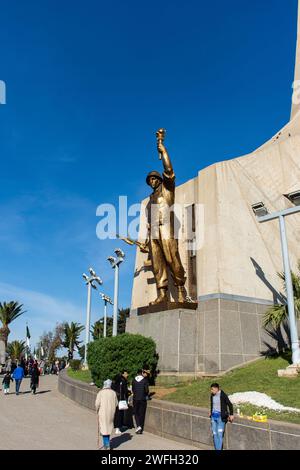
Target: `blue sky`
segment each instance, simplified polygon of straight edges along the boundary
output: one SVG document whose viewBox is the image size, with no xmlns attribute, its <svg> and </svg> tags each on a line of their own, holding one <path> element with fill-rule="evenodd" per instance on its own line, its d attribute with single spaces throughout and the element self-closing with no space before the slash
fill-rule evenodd
<svg viewBox="0 0 300 470">
<path fill-rule="evenodd" d="M 14 299 L 24 303 L 27 313 L 12 326 L 11 339 L 23 338 L 27 320 L 35 343 L 44 330 L 52 329 L 57 321 L 85 321 L 86 291 L 81 275 L 91 264 L 104 280 L 103 291 L 113 295 L 113 272 L 106 259 L 120 243 L 109 240 L 101 241 L 96 238 L 96 207 L 102 203 L 117 204 L 119 195 L 128 195 L 129 203 L 139 202 L 150 192 L 145 183 L 145 173 L 160 167 L 155 146 L 155 130 L 160 127 L 167 127 L 167 142 L 179 184 L 195 176 L 198 170 L 212 163 L 248 153 L 275 134 L 289 120 L 295 55 L 297 0 L 273 0 L 216 0 L 212 2 L 198 0 L 137 2 L 87 0 L 73 2 L 53 0 L 33 1 L 13 0 L 1 3 L 0 54 L 0 79 L 5 81 L 7 89 L 7 105 L 0 105 L 0 299 L 8 301 Z M 126 260 L 120 270 L 120 306 L 126 307 L 130 305 L 135 250 L 124 245 Z M 102 316 L 102 302 L 93 295 L 92 321 Z"/>
</svg>

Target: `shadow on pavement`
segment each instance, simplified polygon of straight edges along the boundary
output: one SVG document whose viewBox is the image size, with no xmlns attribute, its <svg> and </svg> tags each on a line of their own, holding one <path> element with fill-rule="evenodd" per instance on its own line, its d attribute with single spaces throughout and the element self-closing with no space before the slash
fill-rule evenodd
<svg viewBox="0 0 300 470">
<path fill-rule="evenodd" d="M 36 395 L 42 394 L 50 392 L 52 392 L 52 390 L 43 390 L 39 392 L 37 390 Z M 32 394 L 31 390 L 26 390 L 28 391 L 21 391 L 20 390 L 19 395 L 29 394 Z M 16 392 L 10 392 L 10 395 L 16 395 Z"/>
<path fill-rule="evenodd" d="M 128 433 L 123 433 L 122 435 L 118 436 L 115 437 L 111 439 L 111 448 L 113 449 L 117 448 L 124 443 L 129 441 L 132 439 L 132 435 Z"/>
</svg>

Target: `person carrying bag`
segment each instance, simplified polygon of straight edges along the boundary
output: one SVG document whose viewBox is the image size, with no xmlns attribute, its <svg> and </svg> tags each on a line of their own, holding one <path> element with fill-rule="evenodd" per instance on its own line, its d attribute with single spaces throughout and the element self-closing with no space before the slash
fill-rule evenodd
<svg viewBox="0 0 300 470">
<path fill-rule="evenodd" d="M 128 378 L 128 373 L 126 370 L 122 370 L 120 374 L 116 378 L 114 382 L 113 387 L 117 395 L 118 401 L 118 406 L 116 411 L 115 420 L 115 428 L 116 426 L 115 434 L 121 434 L 124 426 L 124 414 L 128 409 L 128 398 L 129 394 L 127 378 Z"/>
<path fill-rule="evenodd" d="M 118 404 L 118 407 L 119 411 L 123 411 L 128 410 L 128 405 L 127 400 L 120 400 Z M 120 385 L 120 395 L 121 393 L 121 383 Z"/>
</svg>

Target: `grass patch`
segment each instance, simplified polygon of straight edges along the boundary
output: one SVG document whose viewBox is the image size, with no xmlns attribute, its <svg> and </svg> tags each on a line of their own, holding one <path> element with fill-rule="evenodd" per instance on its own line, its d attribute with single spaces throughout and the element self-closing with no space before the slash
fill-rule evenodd
<svg viewBox="0 0 300 470">
<path fill-rule="evenodd" d="M 87 383 L 91 383 L 92 381 L 92 379 L 91 374 L 89 370 L 84 370 L 74 371 L 70 368 L 68 368 L 68 372 L 67 373 L 69 377 L 78 380 L 80 380 Z"/>
<path fill-rule="evenodd" d="M 254 391 L 264 393 L 268 395 L 277 402 L 283 405 L 300 409 L 300 377 L 294 378 L 279 378 L 277 375 L 277 370 L 286 368 L 290 362 L 290 355 L 284 355 L 279 357 L 260 360 L 253 363 L 230 372 L 223 376 L 215 379 L 209 378 L 197 380 L 176 388 L 176 390 L 169 394 L 164 394 L 162 399 L 178 403 L 182 403 L 206 408 L 210 408 L 210 384 L 216 380 L 222 388 L 228 395 L 233 393 L 240 392 Z M 266 410 L 268 417 L 273 419 L 286 421 L 300 424 L 300 413 L 274 412 L 276 411 Z M 244 415 L 251 415 L 255 412 L 262 409 L 251 405 L 246 404 L 239 406 Z"/>
</svg>

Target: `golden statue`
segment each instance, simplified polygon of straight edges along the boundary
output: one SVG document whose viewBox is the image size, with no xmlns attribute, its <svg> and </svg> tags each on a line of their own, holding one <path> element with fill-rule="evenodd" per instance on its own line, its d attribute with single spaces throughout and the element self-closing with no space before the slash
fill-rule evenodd
<svg viewBox="0 0 300 470">
<path fill-rule="evenodd" d="M 180 257 L 178 249 L 178 241 L 174 236 L 174 213 L 172 209 L 175 201 L 175 176 L 171 161 L 164 143 L 165 129 L 161 129 L 156 132 L 157 142 L 157 149 L 159 153 L 159 157 L 162 161 L 164 170 L 162 175 L 156 171 L 152 171 L 147 175 L 146 182 L 153 190 L 147 207 L 148 229 L 148 239 L 147 243 L 149 247 L 152 266 L 158 292 L 158 296 L 155 301 L 150 303 L 151 306 L 168 300 L 168 269 L 169 269 L 178 294 L 178 302 L 182 303 L 186 302 L 185 279 L 186 281 L 185 272 Z"/>
<path fill-rule="evenodd" d="M 159 157 L 162 161 L 164 169 L 162 176 L 158 171 L 152 171 L 147 175 L 146 182 L 153 190 L 147 207 L 148 233 L 147 239 L 144 243 L 132 240 L 128 237 L 118 237 L 130 245 L 136 245 L 144 253 L 149 253 L 150 262 L 145 262 L 145 266 L 151 266 L 155 278 L 158 294 L 157 299 L 149 304 L 154 305 L 168 301 L 168 270 L 169 268 L 178 295 L 176 300 L 180 303 L 189 302 L 184 285 L 186 280 L 185 273 L 180 257 L 178 249 L 178 241 L 174 235 L 174 215 L 173 208 L 175 200 L 175 176 L 171 161 L 166 148 L 164 145 L 165 129 L 161 129 L 156 132 L 157 142 L 157 149 L 159 153 Z"/>
</svg>

